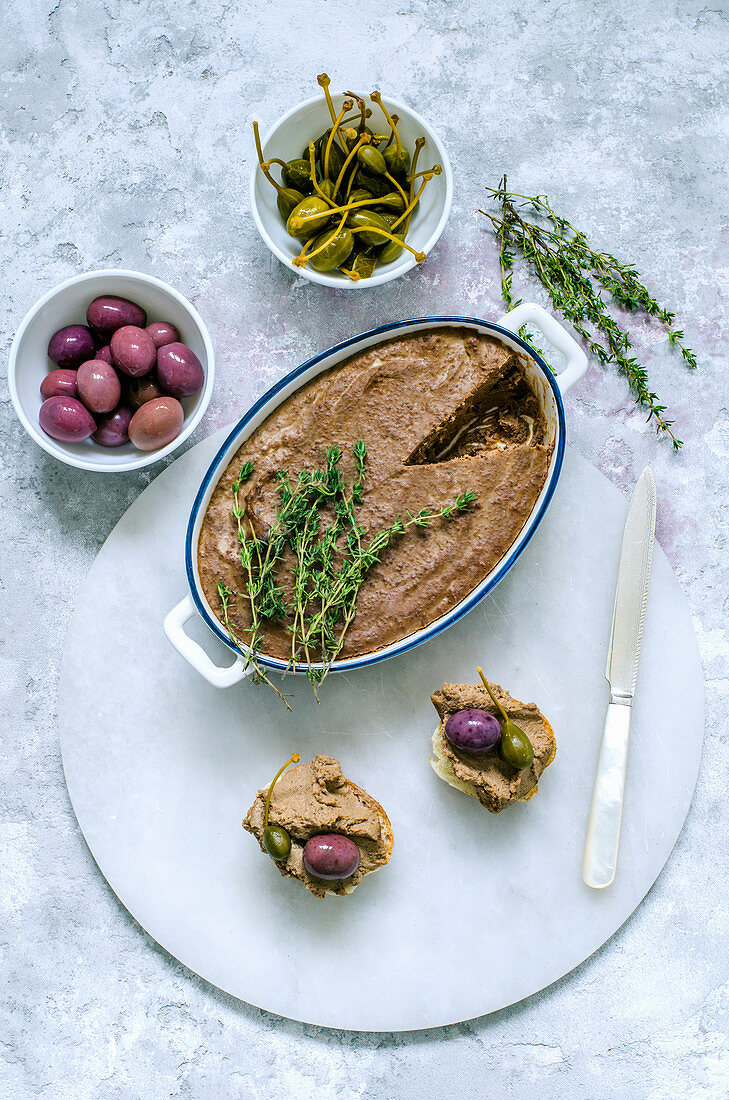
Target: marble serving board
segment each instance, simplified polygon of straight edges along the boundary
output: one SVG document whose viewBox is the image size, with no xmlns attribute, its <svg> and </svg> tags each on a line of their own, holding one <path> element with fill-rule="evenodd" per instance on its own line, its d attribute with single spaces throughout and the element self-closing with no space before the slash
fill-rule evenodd
<svg viewBox="0 0 729 1100">
<path fill-rule="evenodd" d="M 287 681 L 294 709 L 291 715 L 265 686 L 246 682 L 225 691 L 214 689 L 188 668 L 162 635 L 163 616 L 186 592 L 182 544 L 195 489 L 226 432 L 221 432 L 186 453 L 156 479 L 131 506 L 104 544 L 80 593 L 66 642 L 59 696 L 60 743 L 68 788 L 81 828 L 101 871 L 130 913 L 170 954 L 222 990 L 282 1016 L 337 1028 L 378 1031 L 411 1030 L 460 1021 L 504 1007 L 550 984 L 588 957 L 622 924 L 650 889 L 674 845 L 690 804 L 699 766 L 703 729 L 703 683 L 698 651 L 686 601 L 662 551 L 656 547 L 635 708 L 617 881 L 608 890 L 593 892 L 580 879 L 583 848 L 607 691 L 604 675 L 615 579 L 627 502 L 603 475 L 570 450 L 548 515 L 517 565 L 491 595 L 462 621 L 420 649 L 365 670 L 330 677 L 317 706 L 303 677 Z M 294 749 L 306 759 L 321 751 L 340 758 L 345 773 L 383 803 L 395 831 L 392 862 L 349 897 L 317 900 L 295 882 L 284 880 L 240 824 L 252 799 Z M 436 717 L 428 696 L 445 681 L 475 681 L 475 664 L 523 701 L 536 701 L 556 729 L 557 755 L 533 799 L 494 816 L 437 778 L 427 763 Z M 195 636 L 218 658 L 226 652 L 200 621 Z"/>
</svg>

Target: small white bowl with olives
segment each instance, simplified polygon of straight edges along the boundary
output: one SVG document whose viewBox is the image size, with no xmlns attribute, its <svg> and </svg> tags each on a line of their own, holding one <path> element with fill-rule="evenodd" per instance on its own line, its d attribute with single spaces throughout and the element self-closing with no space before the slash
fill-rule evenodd
<svg viewBox="0 0 729 1100">
<path fill-rule="evenodd" d="M 400 250 L 383 237 L 378 248 L 369 249 L 377 260 L 380 252 L 388 262 L 377 262 L 371 272 L 351 273 L 352 258 L 368 240 L 368 228 L 355 228 L 356 218 L 348 219 L 341 233 L 355 229 L 355 246 L 340 265 L 327 270 L 317 270 L 317 260 L 308 258 L 302 263 L 302 246 L 308 243 L 306 234 L 292 235 L 288 218 L 281 215 L 281 186 L 290 183 L 283 165 L 306 159 L 308 146 L 333 127 L 333 116 L 347 115 L 351 136 L 345 148 L 354 151 L 360 97 L 349 93 L 329 94 L 328 84 L 319 79 L 323 92 L 284 114 L 267 133 L 260 146 L 269 179 L 261 167 L 258 155 L 254 154 L 250 180 L 250 203 L 255 224 L 269 248 L 292 272 L 318 284 L 344 290 L 369 288 L 396 279 L 424 260 L 440 238 L 451 209 L 453 185 L 452 170 L 442 141 L 420 115 L 400 102 L 374 94 L 363 97 L 368 112 L 366 125 L 373 135 L 392 135 L 390 120 L 395 117 L 398 140 L 410 156 L 417 157 L 415 189 L 423 189 L 407 219 L 405 239 L 407 247 Z M 391 193 L 409 198 L 408 173 L 395 173 L 384 178 Z M 361 151 L 360 167 L 366 178 L 369 167 L 364 158 L 386 148 L 386 140 L 375 140 Z M 347 187 L 346 174 L 358 165 L 355 160 L 345 170 L 345 180 L 336 193 L 336 205 L 351 201 L 352 187 Z M 307 244 L 309 252 L 325 247 L 323 226 L 321 234 Z M 397 224 L 397 217 L 407 208 L 404 200 L 401 211 L 393 207 L 394 235 L 403 230 L 403 222 Z M 365 210 L 373 209 L 387 218 L 388 206 L 379 207 L 376 196 L 371 208 L 361 201 Z M 334 214 L 325 228 L 330 232 L 337 227 L 340 214 Z M 315 193 L 305 196 L 317 202 L 321 201 L 318 184 Z M 423 174 L 436 166 L 436 173 L 423 182 Z M 324 183 L 320 165 L 319 184 Z M 358 179 L 354 184 L 354 190 L 361 186 Z"/>
<path fill-rule="evenodd" d="M 11 348 L 8 373 L 10 393 L 17 415 L 29 435 L 49 454 L 72 467 L 103 472 L 124 472 L 144 467 L 169 455 L 192 434 L 210 402 L 214 379 L 214 352 L 206 326 L 193 306 L 176 289 L 148 274 L 121 270 L 103 270 L 75 276 L 44 295 L 28 312 L 18 328 Z"/>
</svg>

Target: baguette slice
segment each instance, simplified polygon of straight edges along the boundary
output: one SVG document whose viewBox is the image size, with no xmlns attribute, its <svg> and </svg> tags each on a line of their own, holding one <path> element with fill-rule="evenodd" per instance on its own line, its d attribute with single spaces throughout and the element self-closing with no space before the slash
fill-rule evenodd
<svg viewBox="0 0 729 1100">
<path fill-rule="evenodd" d="M 328 894 L 342 895 L 352 893 L 366 875 L 383 867 L 390 859 L 394 844 L 394 835 L 390 821 L 382 806 L 369 794 L 342 774 L 340 763 L 331 756 L 318 755 L 309 763 L 291 768 L 280 777 L 274 789 L 269 810 L 269 823 L 283 826 L 289 832 L 292 842 L 291 852 L 287 860 L 273 861 L 283 876 L 298 879 L 316 897 L 323 898 Z M 306 843 L 311 837 L 326 833 L 339 833 L 347 836 L 359 846 L 361 863 L 353 875 L 341 881 L 320 880 L 309 874 L 303 863 L 303 851 Z M 265 802 L 267 791 L 266 787 L 259 792 L 243 823 L 243 827 L 255 836 L 262 851 L 266 851 L 263 841 Z"/>
<path fill-rule="evenodd" d="M 479 800 L 491 813 L 499 813 L 505 806 L 517 801 L 528 801 L 537 793 L 538 781 L 556 755 L 556 741 L 551 724 L 534 704 L 525 704 L 513 698 L 501 686 L 491 683 L 492 689 L 509 716 L 528 735 L 534 750 L 534 761 L 529 768 L 519 771 L 500 759 L 496 752 L 477 754 L 464 753 L 450 744 L 445 735 L 445 724 L 451 715 L 462 709 L 475 708 L 498 714 L 483 685 L 447 684 L 431 697 L 441 720 L 432 737 L 433 756 L 429 759 L 432 769 L 440 778 L 456 789 Z"/>
</svg>

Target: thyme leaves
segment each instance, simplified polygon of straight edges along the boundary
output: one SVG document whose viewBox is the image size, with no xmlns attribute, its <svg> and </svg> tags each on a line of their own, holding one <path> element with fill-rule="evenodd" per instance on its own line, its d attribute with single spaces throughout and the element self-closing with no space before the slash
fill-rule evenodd
<svg viewBox="0 0 729 1100">
<path fill-rule="evenodd" d="M 528 196 L 509 191 L 505 174 L 496 188 L 487 188 L 488 195 L 501 206 L 498 217 L 480 210 L 490 221 L 499 244 L 502 298 L 509 307 L 519 304 L 512 287 L 513 265 L 519 251 L 546 290 L 553 304 L 571 323 L 601 363 L 612 363 L 627 380 L 638 405 L 645 409 L 658 434 L 668 434 L 676 451 L 683 445 L 673 430 L 674 421 L 666 417 L 666 407 L 651 388 L 646 371 L 634 355 L 629 333 L 610 314 L 605 295 L 629 312 L 646 314 L 665 326 L 670 346 L 678 349 L 688 367 L 694 369 L 697 365 L 695 354 L 686 346 L 684 333 L 675 326 L 675 315 L 659 303 L 645 286 L 635 265 L 618 261 L 612 254 L 593 249 L 585 235 L 564 218 L 556 213 L 545 195 Z M 525 336 L 534 347 L 530 336 Z"/>
<path fill-rule="evenodd" d="M 355 617 L 360 589 L 369 571 L 378 563 L 389 546 L 413 526 L 426 532 L 433 522 L 466 512 L 475 502 L 475 494 L 467 489 L 459 493 L 453 503 L 398 514 L 390 525 L 372 535 L 359 522 L 357 508 L 363 503 L 368 453 L 363 439 L 353 445 L 354 473 L 349 487 L 341 471 L 342 449 L 336 445 L 328 447 L 322 468 L 300 471 L 294 480 L 287 470 L 276 474 L 278 497 L 275 518 L 265 538 L 257 537 L 240 490 L 253 474 L 253 463 L 246 462 L 233 482 L 231 513 L 235 523 L 244 590 L 237 594 L 221 582 L 217 585 L 222 621 L 234 645 L 246 655 L 246 665 L 253 664 L 255 679 L 269 684 L 290 710 L 287 696 L 275 687 L 260 660 L 267 622 L 283 622 L 291 640 L 289 667 L 295 672 L 297 664 L 305 663 L 307 676 L 318 700 L 318 689 L 343 649 L 346 635 Z M 232 621 L 232 602 L 240 600 L 247 606 L 250 623 L 243 642 Z"/>
</svg>

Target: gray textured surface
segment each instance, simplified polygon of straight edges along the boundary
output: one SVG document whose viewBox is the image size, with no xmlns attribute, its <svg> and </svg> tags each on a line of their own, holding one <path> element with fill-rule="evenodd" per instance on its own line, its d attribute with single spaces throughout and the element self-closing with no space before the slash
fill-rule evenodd
<svg viewBox="0 0 729 1100">
<path fill-rule="evenodd" d="M 676 850 L 642 907 L 599 953 L 556 986 L 507 1011 L 456 1028 L 397 1038 L 343 1035 L 290 1024 L 222 996 L 172 962 L 129 921 L 88 855 L 66 796 L 56 739 L 55 690 L 65 628 L 86 570 L 115 521 L 155 471 L 103 479 L 58 465 L 23 436 L 2 383 L 2 691 L 9 708 L 0 746 L 0 956 L 1 962 L 0 1095 L 61 1099 L 398 1096 L 721 1097 L 729 1092 L 726 701 L 729 690 L 727 523 L 729 400 L 726 367 L 729 232 L 727 195 L 729 10 L 723 2 L 482 2 L 322 3 L 128 2 L 9 0 L 0 17 L 1 334 L 4 353 L 25 310 L 43 291 L 77 271 L 115 265 L 156 272 L 194 299 L 211 330 L 218 354 L 219 382 L 199 437 L 238 415 L 270 382 L 309 353 L 370 324 L 412 314 L 443 311 L 499 313 L 494 245 L 474 210 L 483 203 L 481 187 L 507 170 L 520 189 L 540 189 L 613 248 L 647 270 L 660 297 L 676 307 L 701 364 L 690 377 L 654 326 L 635 326 L 640 351 L 687 444 L 676 457 L 647 430 L 620 380 L 596 367 L 567 403 L 572 443 L 626 491 L 648 460 L 656 472 L 660 503 L 658 533 L 691 601 L 706 668 L 708 716 L 704 762 L 694 804 Z M 440 245 L 424 268 L 372 293 L 331 294 L 292 278 L 263 248 L 246 210 L 251 116 L 268 124 L 293 102 L 312 94 L 314 75 L 326 67 L 339 86 L 381 86 L 424 113 L 446 138 L 457 179 L 453 215 Z"/>
</svg>

